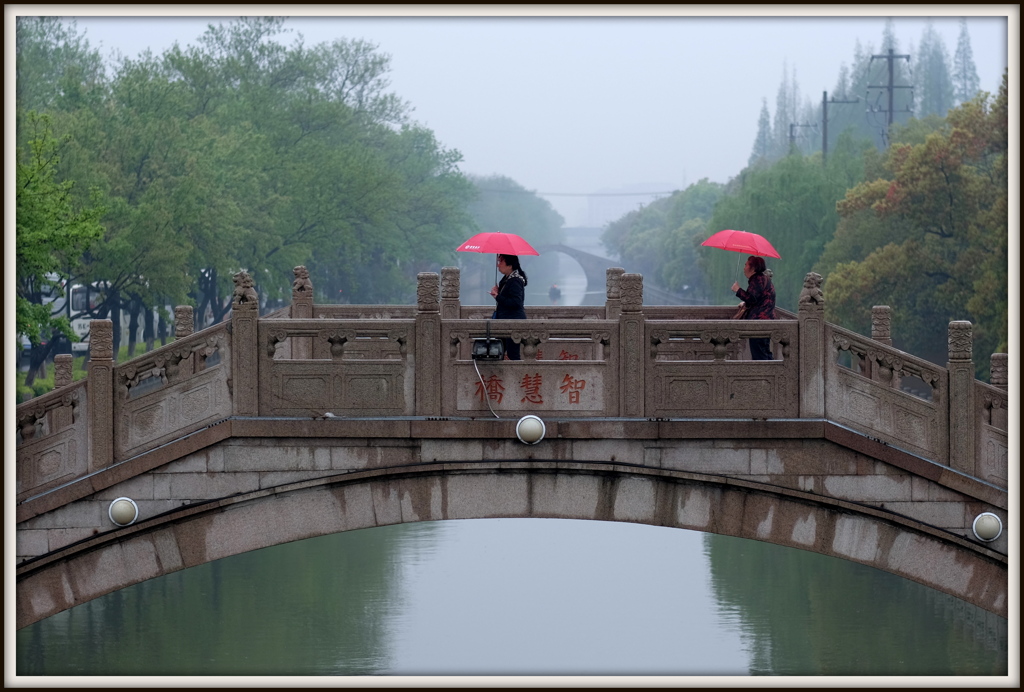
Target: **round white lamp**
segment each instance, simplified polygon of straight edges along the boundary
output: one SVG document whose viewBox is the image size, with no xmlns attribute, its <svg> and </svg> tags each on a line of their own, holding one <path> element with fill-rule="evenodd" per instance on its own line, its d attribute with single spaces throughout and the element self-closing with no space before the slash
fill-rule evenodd
<svg viewBox="0 0 1024 692">
<path fill-rule="evenodd" d="M 1002 522 L 998 516 L 988 511 L 977 516 L 974 521 L 972 528 L 975 536 L 981 541 L 990 542 L 996 540 L 1002 534 Z"/>
<path fill-rule="evenodd" d="M 137 520 L 139 513 L 138 507 L 134 501 L 127 497 L 120 497 L 113 501 L 109 506 L 108 513 L 110 520 L 115 524 L 119 526 L 127 526 L 133 523 Z"/>
<path fill-rule="evenodd" d="M 519 420 L 516 427 L 516 433 L 519 440 L 526 444 L 535 444 L 540 442 L 544 437 L 546 430 L 544 422 L 538 417 L 534 415 L 526 415 Z"/>
</svg>

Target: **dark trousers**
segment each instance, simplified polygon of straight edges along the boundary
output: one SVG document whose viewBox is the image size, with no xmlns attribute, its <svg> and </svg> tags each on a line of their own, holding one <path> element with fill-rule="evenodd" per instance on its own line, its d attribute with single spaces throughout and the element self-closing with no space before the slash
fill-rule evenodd
<svg viewBox="0 0 1024 692">
<path fill-rule="evenodd" d="M 510 338 L 504 338 L 503 341 L 505 353 L 509 360 L 521 360 L 520 348 L 520 344 L 514 341 Z"/>
<path fill-rule="evenodd" d="M 750 338 L 749 343 L 752 360 L 773 360 L 773 356 L 771 347 L 770 338 Z"/>
</svg>

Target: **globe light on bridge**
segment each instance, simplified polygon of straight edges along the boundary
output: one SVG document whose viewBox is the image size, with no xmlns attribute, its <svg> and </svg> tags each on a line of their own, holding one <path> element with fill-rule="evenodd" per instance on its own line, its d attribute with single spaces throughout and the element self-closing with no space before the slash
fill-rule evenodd
<svg viewBox="0 0 1024 692">
<path fill-rule="evenodd" d="M 137 520 L 139 513 L 138 507 L 134 501 L 127 497 L 121 497 L 114 500 L 109 506 L 108 513 L 110 520 L 115 524 L 119 526 L 127 526 L 133 523 Z"/>
<path fill-rule="evenodd" d="M 526 415 L 519 420 L 516 427 L 516 433 L 519 440 L 526 444 L 535 444 L 540 442 L 544 437 L 546 431 L 546 427 L 543 421 L 538 417 L 534 415 Z"/>
<path fill-rule="evenodd" d="M 1002 522 L 998 516 L 988 511 L 977 516 L 974 521 L 972 529 L 976 537 L 981 541 L 990 542 L 996 540 L 1002 534 Z"/>
</svg>

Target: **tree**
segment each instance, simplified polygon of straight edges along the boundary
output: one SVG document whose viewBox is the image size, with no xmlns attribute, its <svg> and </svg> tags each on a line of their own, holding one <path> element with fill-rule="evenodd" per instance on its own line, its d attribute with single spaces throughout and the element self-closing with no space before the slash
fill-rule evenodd
<svg viewBox="0 0 1024 692">
<path fill-rule="evenodd" d="M 950 108 L 955 104 L 953 83 L 950 76 L 948 52 L 943 41 L 934 28 L 932 21 L 927 21 L 917 55 L 914 77 L 916 110 L 917 118 L 934 114 L 944 117 Z"/>
<path fill-rule="evenodd" d="M 755 140 L 752 153 L 748 161 L 748 166 L 752 166 L 761 161 L 767 162 L 770 158 L 773 150 L 772 143 L 772 134 L 770 120 L 770 115 L 767 106 L 767 100 L 763 98 L 761 113 L 759 119 L 757 136 Z"/>
<path fill-rule="evenodd" d="M 68 143 L 70 137 L 54 138 L 50 117 L 30 111 L 21 120 L 28 146 L 17 149 L 16 184 L 16 330 L 18 335 L 27 337 L 32 345 L 31 365 L 26 384 L 31 384 L 38 368 L 53 351 L 56 344 L 54 337 L 59 334 L 70 340 L 76 339 L 66 315 L 60 316 L 51 312 L 51 304 L 44 303 L 44 296 L 63 293 L 63 286 L 67 284 L 68 267 L 103 234 L 98 220 L 104 210 L 97 204 L 84 208 L 74 204 L 71 193 L 74 181 L 57 182 L 56 175 L 62 146 Z M 49 337 L 48 348 L 43 349 L 42 340 Z"/>
<path fill-rule="evenodd" d="M 1008 341 L 1007 312 L 1007 214 L 1008 209 L 1006 75 L 1002 87 L 993 103 L 985 93 L 949 112 L 947 127 L 932 132 L 916 143 L 896 141 L 883 161 L 889 177 L 874 179 L 852 188 L 837 206 L 842 221 L 825 255 L 829 255 L 833 244 L 842 244 L 851 261 L 837 263 L 826 277 L 828 319 L 866 329 L 872 304 L 888 304 L 894 310 L 894 343 L 902 349 L 943 365 L 946 360 L 946 330 L 949 321 L 967 318 L 974 322 L 975 354 L 1005 352 Z M 975 364 L 979 376 L 987 376 L 989 364 L 985 357 Z"/>
<path fill-rule="evenodd" d="M 974 61 L 965 17 L 960 19 L 960 32 L 954 57 L 952 77 L 955 103 L 959 104 L 974 98 L 980 90 L 980 81 Z"/>
</svg>

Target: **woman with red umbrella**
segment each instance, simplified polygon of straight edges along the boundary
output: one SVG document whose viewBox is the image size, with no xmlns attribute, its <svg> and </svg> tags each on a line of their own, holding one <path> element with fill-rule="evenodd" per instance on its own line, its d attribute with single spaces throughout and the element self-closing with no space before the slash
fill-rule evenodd
<svg viewBox="0 0 1024 692">
<path fill-rule="evenodd" d="M 496 300 L 496 309 L 493 315 L 494 319 L 526 319 L 524 305 L 527 280 L 526 273 L 522 269 L 517 255 L 503 254 L 498 254 L 496 262 L 497 269 L 503 276 L 499 283 L 490 289 L 490 295 Z M 509 338 L 503 339 L 505 352 L 510 360 L 521 360 L 520 351 L 520 345 Z"/>
<path fill-rule="evenodd" d="M 740 288 L 738 282 L 734 282 L 731 289 L 744 303 L 746 312 L 742 319 L 774 319 L 775 297 L 774 287 L 770 279 L 766 274 L 766 265 L 763 257 L 751 255 L 744 266 L 744 274 L 748 279 L 748 286 L 746 290 Z M 773 360 L 770 338 L 749 338 L 751 356 L 753 360 Z"/>
</svg>

